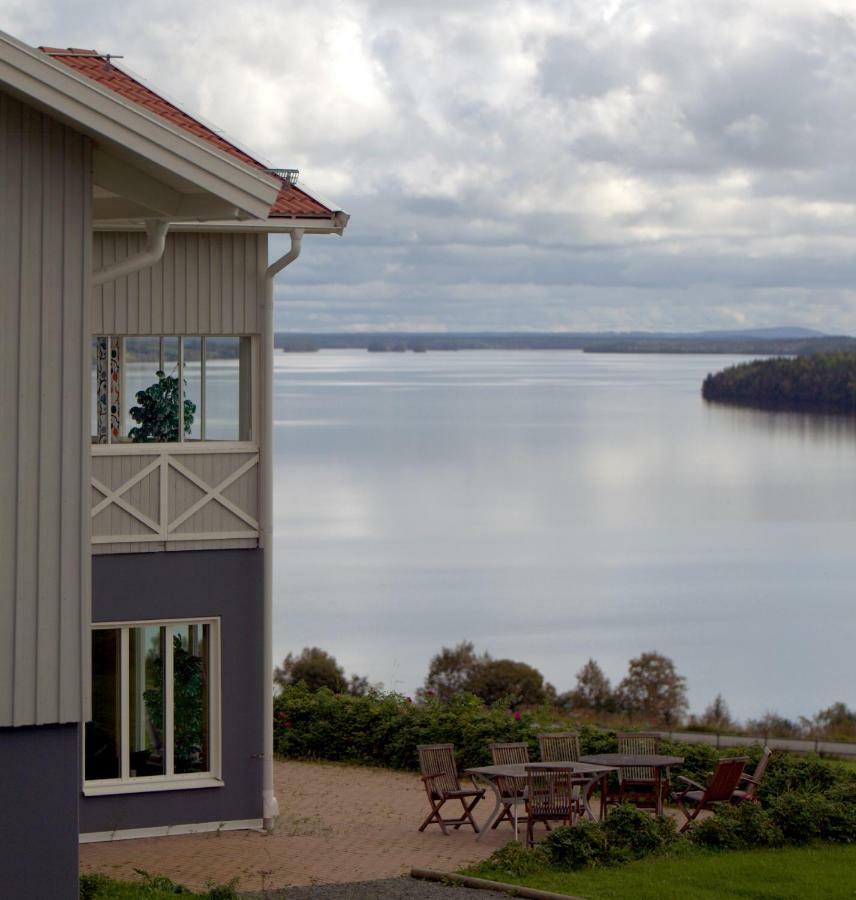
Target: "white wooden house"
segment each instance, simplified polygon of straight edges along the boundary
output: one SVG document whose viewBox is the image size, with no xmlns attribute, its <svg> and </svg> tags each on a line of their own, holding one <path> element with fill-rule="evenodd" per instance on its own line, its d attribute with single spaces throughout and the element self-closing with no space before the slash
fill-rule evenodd
<svg viewBox="0 0 856 900">
<path fill-rule="evenodd" d="M 277 812 L 272 779 L 270 538 L 273 333 L 273 278 L 298 256 L 304 234 L 341 234 L 349 218 L 303 191 L 289 170 L 271 170 L 119 69 L 109 58 L 92 51 L 31 48 L 0 32 L 0 353 L 4 422 L 0 434 L 0 641 L 0 868 L 21 896 L 35 896 L 49 880 L 53 897 L 76 897 L 78 822 L 82 841 L 213 828 L 270 825 Z M 292 249 L 271 265 L 268 260 L 267 234 L 289 233 Z M 135 412 L 169 390 L 154 419 Z"/>
</svg>

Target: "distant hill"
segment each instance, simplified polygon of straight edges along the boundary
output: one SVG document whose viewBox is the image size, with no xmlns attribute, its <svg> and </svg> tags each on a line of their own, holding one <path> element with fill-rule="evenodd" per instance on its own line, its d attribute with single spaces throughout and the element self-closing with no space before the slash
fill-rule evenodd
<svg viewBox="0 0 856 900">
<path fill-rule="evenodd" d="M 785 327 L 779 327 L 733 330 L 705 331 L 697 333 L 697 338 L 727 338 L 732 337 L 750 339 L 767 339 L 771 340 L 816 338 L 827 337 L 826 333 L 812 329 L 799 327 Z"/>
<path fill-rule="evenodd" d="M 782 326 L 768 328 L 687 333 L 663 332 L 498 332 L 423 333 L 401 332 L 351 333 L 276 333 L 275 346 L 287 352 L 311 352 L 321 349 L 363 349 L 373 352 L 411 352 L 474 350 L 579 350 L 595 353 L 669 353 L 773 355 L 799 355 L 819 352 L 856 351 L 856 337 L 828 335 L 808 328 Z"/>
</svg>

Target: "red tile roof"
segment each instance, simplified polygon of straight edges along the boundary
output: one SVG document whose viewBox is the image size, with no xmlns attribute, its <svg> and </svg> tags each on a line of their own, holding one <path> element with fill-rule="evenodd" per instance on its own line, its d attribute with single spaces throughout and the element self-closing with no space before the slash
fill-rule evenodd
<svg viewBox="0 0 856 900">
<path fill-rule="evenodd" d="M 40 47 L 39 49 L 59 62 L 151 112 L 156 114 L 199 138 L 207 141 L 222 151 L 239 159 L 246 164 L 267 171 L 267 167 L 205 125 L 148 88 L 113 64 L 110 58 L 95 51 L 75 48 L 58 48 Z M 279 176 L 283 186 L 270 210 L 270 217 L 330 218 L 335 212 L 308 194 Z"/>
</svg>

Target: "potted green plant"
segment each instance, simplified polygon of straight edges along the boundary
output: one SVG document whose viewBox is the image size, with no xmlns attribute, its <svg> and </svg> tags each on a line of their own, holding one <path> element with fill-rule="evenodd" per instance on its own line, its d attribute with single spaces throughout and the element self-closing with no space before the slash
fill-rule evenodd
<svg viewBox="0 0 856 900">
<path fill-rule="evenodd" d="M 134 442 L 175 442 L 179 440 L 179 378 L 172 376 L 167 376 L 163 370 L 158 370 L 156 374 L 158 381 L 136 394 L 137 406 L 130 407 L 129 414 L 138 425 L 130 429 L 129 438 Z M 184 433 L 189 435 L 197 406 L 191 400 L 185 398 L 183 406 Z"/>
</svg>

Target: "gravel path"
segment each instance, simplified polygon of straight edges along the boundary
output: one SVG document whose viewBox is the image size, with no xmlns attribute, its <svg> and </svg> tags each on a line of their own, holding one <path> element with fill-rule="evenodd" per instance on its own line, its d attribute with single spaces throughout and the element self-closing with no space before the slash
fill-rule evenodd
<svg viewBox="0 0 856 900">
<path fill-rule="evenodd" d="M 268 900 L 496 900 L 507 895 L 491 891 L 477 890 L 406 877 L 354 883 L 295 887 L 267 894 Z M 246 895 L 247 900 L 261 900 L 262 895 L 257 894 Z"/>
</svg>

